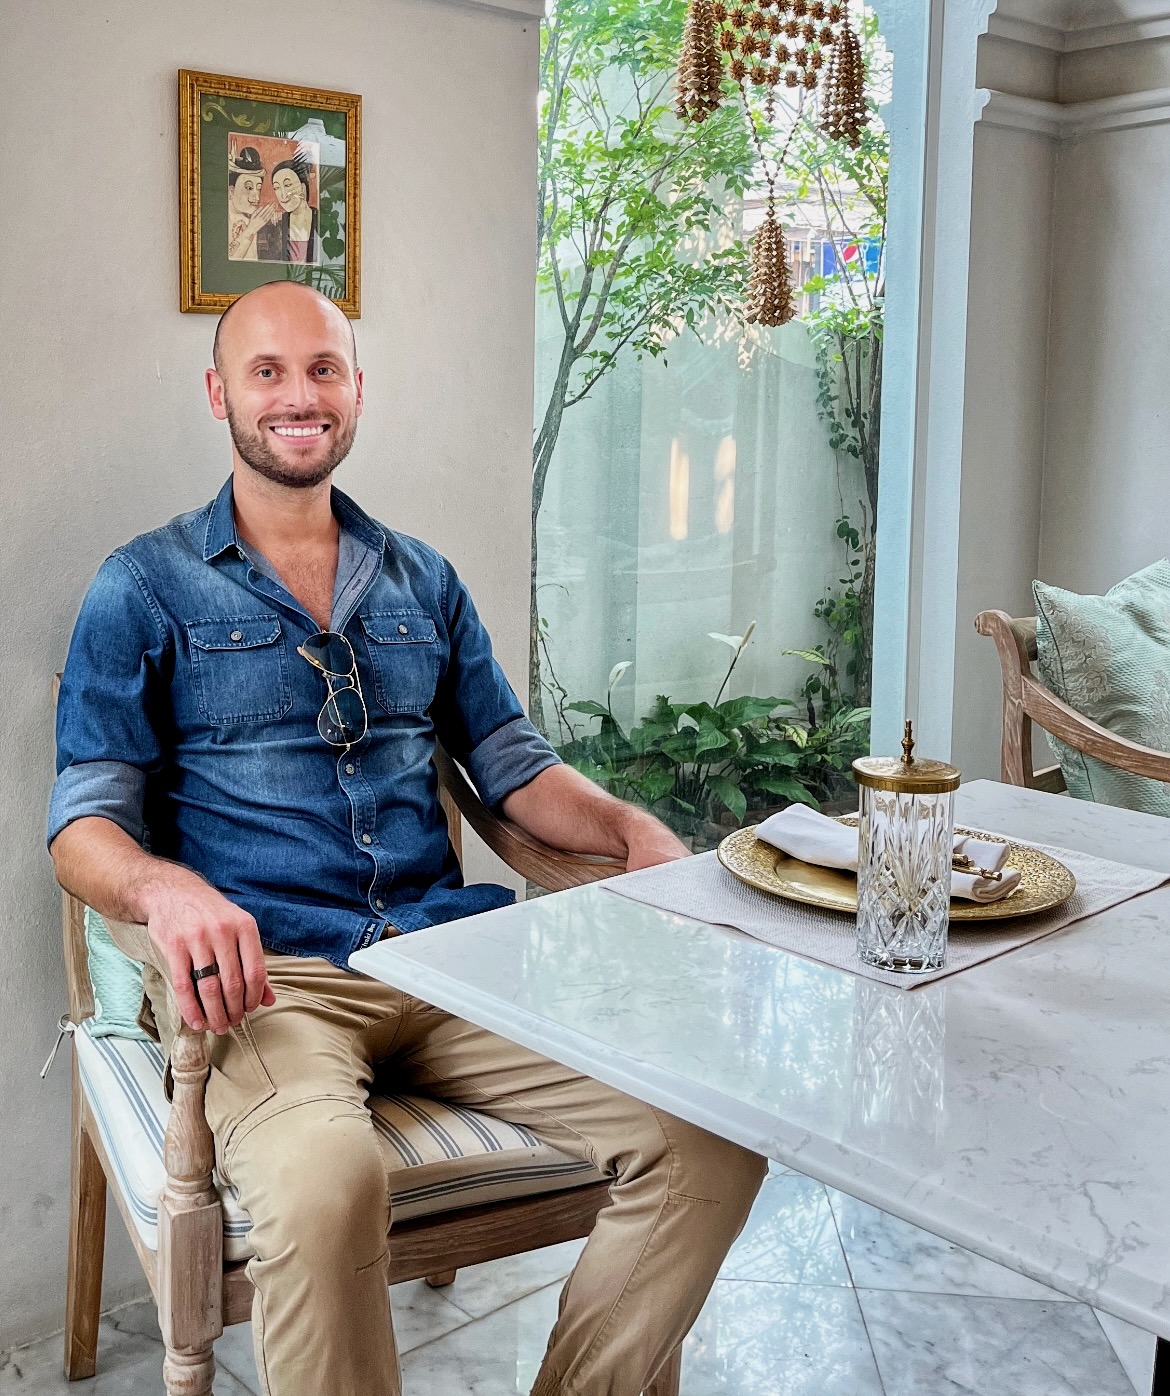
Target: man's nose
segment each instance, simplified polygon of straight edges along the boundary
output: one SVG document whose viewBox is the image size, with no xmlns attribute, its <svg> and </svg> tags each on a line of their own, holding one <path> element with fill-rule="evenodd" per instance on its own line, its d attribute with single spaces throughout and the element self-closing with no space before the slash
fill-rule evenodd
<svg viewBox="0 0 1170 1396">
<path fill-rule="evenodd" d="M 316 407 L 319 400 L 319 384 L 310 376 L 290 375 L 287 384 L 286 399 L 287 405 L 291 410 L 306 411 Z"/>
</svg>

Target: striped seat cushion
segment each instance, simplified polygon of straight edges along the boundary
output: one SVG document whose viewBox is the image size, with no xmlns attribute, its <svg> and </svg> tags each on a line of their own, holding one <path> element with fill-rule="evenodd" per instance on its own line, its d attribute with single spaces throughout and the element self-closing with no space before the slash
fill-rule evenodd
<svg viewBox="0 0 1170 1396">
<path fill-rule="evenodd" d="M 393 1215 L 397 1221 L 592 1183 L 601 1179 L 594 1167 L 541 1143 L 526 1129 L 471 1110 L 416 1096 L 372 1097 L 369 1104 L 390 1179 Z M 165 1182 L 163 1143 L 170 1108 L 163 1091 L 164 1058 L 156 1042 L 92 1035 L 83 1023 L 73 1035 L 81 1082 L 109 1160 L 137 1232 L 147 1249 L 157 1249 L 157 1201 Z M 224 1259 L 237 1262 L 251 1257 L 250 1219 L 239 1203 L 234 1188 L 215 1180 L 224 1208 Z"/>
</svg>

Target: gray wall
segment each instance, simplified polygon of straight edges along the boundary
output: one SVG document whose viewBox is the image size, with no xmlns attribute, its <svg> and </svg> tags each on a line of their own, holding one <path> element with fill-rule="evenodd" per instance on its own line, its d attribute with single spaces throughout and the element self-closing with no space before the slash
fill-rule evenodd
<svg viewBox="0 0 1170 1396">
<path fill-rule="evenodd" d="M 1082 592 L 1099 592 L 1170 552 L 1170 452 L 1165 386 L 1170 379 L 1170 340 L 1164 324 L 1170 286 L 1165 246 L 1170 207 L 1170 41 L 1152 37 L 1135 0 L 1100 5 L 1086 0 L 1065 7 L 1066 34 L 1039 25 L 1029 0 L 1002 0 L 980 45 L 978 82 L 991 96 L 976 131 L 963 445 L 953 754 L 967 777 L 999 775 L 1001 679 L 993 645 L 970 629 L 975 614 L 986 607 L 1030 614 L 1034 577 Z M 1089 22 L 1111 26 L 1094 38 Z"/>
<path fill-rule="evenodd" d="M 981 609 L 1006 609 L 1011 615 L 1028 614 L 1037 566 L 1045 429 L 1045 375 L 1049 309 L 1049 251 L 1053 182 L 1052 142 L 1042 135 L 980 126 L 975 129 L 972 200 L 972 234 L 961 498 L 956 664 L 952 757 L 967 778 L 999 776 L 1001 672 L 993 643 L 975 633 L 972 620 Z"/>
<path fill-rule="evenodd" d="M 84 589 L 102 558 L 122 540 L 210 497 L 230 469 L 227 436 L 206 410 L 201 384 L 215 319 L 177 311 L 176 70 L 183 67 L 361 92 L 364 100 L 363 317 L 357 328 L 368 400 L 354 452 L 337 481 L 384 521 L 427 538 L 452 556 L 477 597 L 509 676 L 523 693 L 527 658 L 528 493 L 532 399 L 536 20 L 424 0 L 288 0 L 278 9 L 213 0 L 148 5 L 127 0 L 0 0 L 0 103 L 5 197 L 0 203 L 0 309 L 5 459 L 0 484 L 2 630 L 0 653 L 0 896 L 4 969 L 0 984 L 0 1348 L 61 1324 L 68 1201 L 68 1052 L 43 1086 L 36 1077 L 66 1002 L 57 901 L 42 835 L 54 755 L 48 693 Z M 144 1288 L 115 1214 L 107 1260 L 107 1303 Z"/>
<path fill-rule="evenodd" d="M 1043 517 L 1038 574 L 1047 582 L 1083 592 L 1102 592 L 1132 572 L 1170 553 L 1170 342 L 1165 315 L 1170 304 L 1170 261 L 1166 254 L 1170 220 L 1170 124 L 1104 132 L 1061 143 L 1057 156 L 1054 228 L 1053 295 L 1048 377 L 1049 416 L 1044 469 Z M 1170 86 L 1170 62 L 1162 82 Z"/>
</svg>

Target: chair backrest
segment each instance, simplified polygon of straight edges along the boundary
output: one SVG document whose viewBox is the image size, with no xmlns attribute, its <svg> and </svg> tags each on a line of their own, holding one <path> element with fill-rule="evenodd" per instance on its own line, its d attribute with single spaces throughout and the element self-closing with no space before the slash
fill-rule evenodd
<svg viewBox="0 0 1170 1396">
<path fill-rule="evenodd" d="M 1133 774 L 1170 783 L 1170 754 L 1137 744 L 1106 729 L 1070 707 L 1035 677 L 1031 667 L 1036 658 L 1036 617 L 1012 618 L 1002 611 L 992 610 L 980 613 L 974 621 L 977 632 L 994 640 L 999 654 L 1003 685 L 1003 719 L 1001 749 L 1001 780 L 1014 785 L 1059 791 L 1066 788 L 1058 766 L 1035 770 L 1032 755 L 1032 722 L 1078 751 Z"/>
</svg>

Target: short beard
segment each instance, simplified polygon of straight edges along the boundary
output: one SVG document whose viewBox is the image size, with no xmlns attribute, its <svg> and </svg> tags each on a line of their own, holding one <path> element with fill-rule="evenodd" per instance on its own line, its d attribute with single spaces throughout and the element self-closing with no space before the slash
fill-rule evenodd
<svg viewBox="0 0 1170 1396">
<path fill-rule="evenodd" d="M 228 425 L 236 451 L 248 466 L 264 478 L 284 487 L 296 489 L 312 489 L 329 478 L 350 452 L 356 432 L 356 416 L 346 426 L 335 413 L 283 414 L 261 418 L 256 431 L 252 431 L 236 417 L 229 400 L 226 404 Z M 268 440 L 267 429 L 270 424 L 296 425 L 299 421 L 327 421 L 333 434 L 330 449 L 324 459 L 307 473 L 295 470 L 279 457 Z"/>
</svg>

